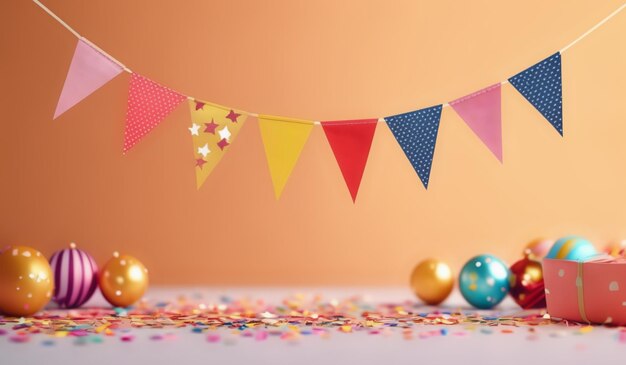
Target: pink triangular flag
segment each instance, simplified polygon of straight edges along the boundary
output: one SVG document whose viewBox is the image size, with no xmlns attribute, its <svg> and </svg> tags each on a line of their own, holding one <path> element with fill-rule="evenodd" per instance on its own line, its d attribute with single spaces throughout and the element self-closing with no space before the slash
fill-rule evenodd
<svg viewBox="0 0 626 365">
<path fill-rule="evenodd" d="M 502 143 L 501 120 L 501 88 L 499 83 L 466 96 L 450 102 L 449 103 L 458 114 L 499 160 L 502 162 Z"/>
<path fill-rule="evenodd" d="M 53 119 L 55 119 L 69 109 L 111 80 L 122 72 L 122 68 L 117 64 L 79 38 L 61 94 L 57 104 Z"/>
<path fill-rule="evenodd" d="M 181 103 L 188 98 L 187 97 L 173 90 L 158 84 L 136 73 L 132 73 L 129 88 L 129 93 L 127 106 L 126 123 L 124 135 L 124 145 L 123 149 L 124 153 L 131 149 L 136 143 L 153 129 L 163 120 Z"/>
</svg>

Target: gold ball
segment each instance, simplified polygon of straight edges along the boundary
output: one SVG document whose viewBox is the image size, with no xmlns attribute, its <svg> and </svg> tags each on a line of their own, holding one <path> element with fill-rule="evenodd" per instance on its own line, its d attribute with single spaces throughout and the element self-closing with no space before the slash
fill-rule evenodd
<svg viewBox="0 0 626 365">
<path fill-rule="evenodd" d="M 139 260 L 132 256 L 128 255 L 120 255 L 114 252 L 114 257 L 109 260 L 102 268 L 99 277 L 99 286 L 102 293 L 106 300 L 115 307 L 126 307 L 131 305 L 140 299 L 143 295 L 148 286 L 148 270 Z"/>
<path fill-rule="evenodd" d="M 425 303 L 431 305 L 436 305 L 442 302 L 448 297 L 452 290 L 454 285 L 454 277 L 450 268 L 446 263 L 436 259 L 428 259 L 419 263 L 412 272 L 410 281 L 413 292 Z"/>
<path fill-rule="evenodd" d="M 29 316 L 43 308 L 50 300 L 53 294 L 54 286 L 52 271 L 47 259 L 38 251 L 32 248 L 24 246 L 10 246 L 0 250 L 0 312 L 13 316 Z"/>
</svg>

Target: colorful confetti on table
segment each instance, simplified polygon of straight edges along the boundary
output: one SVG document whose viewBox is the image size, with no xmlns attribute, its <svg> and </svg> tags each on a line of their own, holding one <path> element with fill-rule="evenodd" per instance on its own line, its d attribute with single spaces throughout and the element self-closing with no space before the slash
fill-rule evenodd
<svg viewBox="0 0 626 365">
<path fill-rule="evenodd" d="M 344 300 L 325 300 L 320 296 L 297 295 L 283 299 L 281 305 L 270 305 L 261 300 L 223 298 L 217 303 L 205 303 L 198 294 L 192 298 L 182 297 L 170 302 L 153 302 L 145 301 L 133 308 L 90 308 L 71 310 L 48 310 L 30 318 L 0 317 L 0 337 L 6 337 L 10 343 L 18 344 L 36 341 L 39 335 L 42 346 L 55 346 L 56 342 L 71 339 L 77 345 L 82 345 L 103 343 L 106 337 L 129 343 L 136 341 L 133 331 L 150 329 L 156 332 L 148 337 L 150 341 L 171 341 L 177 339 L 174 329 L 188 328 L 192 333 L 205 336 L 208 344 L 236 345 L 238 337 L 260 342 L 272 339 L 296 342 L 307 336 L 316 336 L 326 339 L 336 335 L 348 335 L 360 333 L 384 337 L 396 335 L 408 340 L 422 340 L 435 337 L 461 337 L 471 335 L 509 335 L 521 331 L 527 333 L 526 339 L 533 342 L 542 336 L 559 337 L 588 334 L 594 330 L 594 326 L 552 319 L 542 311 L 524 311 L 514 314 L 506 314 L 495 311 L 477 311 L 465 309 L 449 310 L 421 306 L 417 303 L 408 301 L 400 303 L 377 304 L 369 303 L 360 297 L 354 297 Z M 617 342 L 626 344 L 626 327 L 601 326 L 607 328 Z M 537 327 L 548 330 L 538 332 Z"/>
</svg>

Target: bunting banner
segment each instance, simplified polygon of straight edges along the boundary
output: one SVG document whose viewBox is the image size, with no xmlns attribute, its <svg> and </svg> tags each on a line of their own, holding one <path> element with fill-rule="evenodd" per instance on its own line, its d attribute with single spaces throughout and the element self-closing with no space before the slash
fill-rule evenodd
<svg viewBox="0 0 626 365">
<path fill-rule="evenodd" d="M 163 121 L 180 103 L 187 99 L 187 97 L 173 90 L 158 84 L 136 73 L 132 73 L 129 88 L 127 107 L 123 152 L 125 153 L 129 150 L 147 134 Z"/>
<path fill-rule="evenodd" d="M 55 119 L 114 78 L 124 70 L 117 64 L 85 42 L 83 39 L 79 39 L 76 46 L 75 50 L 54 114 L 53 119 Z"/>
<path fill-rule="evenodd" d="M 496 157 L 501 162 L 503 161 L 502 154 L 501 108 L 501 84 L 499 83 L 448 103 L 482 141 Z"/>
<path fill-rule="evenodd" d="M 562 137 L 563 133 L 562 66 L 561 55 L 624 9 L 626 4 L 622 5 L 582 35 L 557 52 L 532 66 L 503 81 L 447 103 L 381 118 L 321 122 L 263 115 L 202 101 L 159 84 L 132 71 L 119 61 L 83 37 L 38 0 L 33 0 L 36 4 L 77 37 L 78 40 L 54 114 L 55 119 L 117 76 L 123 71 L 130 74 L 124 135 L 123 153 L 127 152 L 156 127 L 185 100 L 189 99 L 190 124 L 186 124 L 192 138 L 197 189 L 201 187 L 233 143 L 246 121 L 257 119 L 276 199 L 280 197 L 315 124 L 321 125 L 354 204 L 357 197 L 378 122 L 385 122 L 416 172 L 424 187 L 428 189 L 440 122 L 443 108 L 450 106 L 499 161 L 503 160 L 501 86 L 510 83 L 550 124 Z"/>
<path fill-rule="evenodd" d="M 428 188 L 429 180 L 442 110 L 442 105 L 438 105 L 432 107 L 426 108 L 411 112 L 383 118 L 386 122 L 426 189 Z"/>
<path fill-rule="evenodd" d="M 321 122 L 324 131 L 352 198 L 355 203 L 363 174 L 368 158 L 371 146 L 378 121 L 377 119 L 366 119 L 364 120 L 336 121 L 329 121 Z"/>
<path fill-rule="evenodd" d="M 562 106 L 562 77 L 561 54 L 558 52 L 536 64 L 508 79 L 511 84 L 521 94 L 540 112 L 557 131 L 562 137 L 563 133 Z"/>
<path fill-rule="evenodd" d="M 246 121 L 247 115 L 234 111 L 231 109 L 205 102 L 189 100 L 189 104 L 191 116 L 191 125 L 188 129 L 192 137 L 195 162 L 196 176 L 196 183 L 198 190 L 228 150 Z"/>
<path fill-rule="evenodd" d="M 272 180 L 276 199 L 280 197 L 288 179 L 313 128 L 313 122 L 309 121 L 287 118 L 261 115 L 258 119 L 261 135 Z"/>
</svg>

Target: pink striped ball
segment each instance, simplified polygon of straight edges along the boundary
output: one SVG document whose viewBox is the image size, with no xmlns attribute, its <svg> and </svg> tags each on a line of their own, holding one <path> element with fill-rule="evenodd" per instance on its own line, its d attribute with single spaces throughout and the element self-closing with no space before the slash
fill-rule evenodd
<svg viewBox="0 0 626 365">
<path fill-rule="evenodd" d="M 54 274 L 54 280 L 55 286 L 53 299 L 61 308 L 76 308 L 82 305 L 89 300 L 95 291 L 98 282 L 97 277 L 97 266 L 95 261 L 89 254 L 82 250 L 76 248 L 76 244 L 72 243 L 69 248 L 55 252 L 50 259 L 50 265 Z"/>
</svg>

